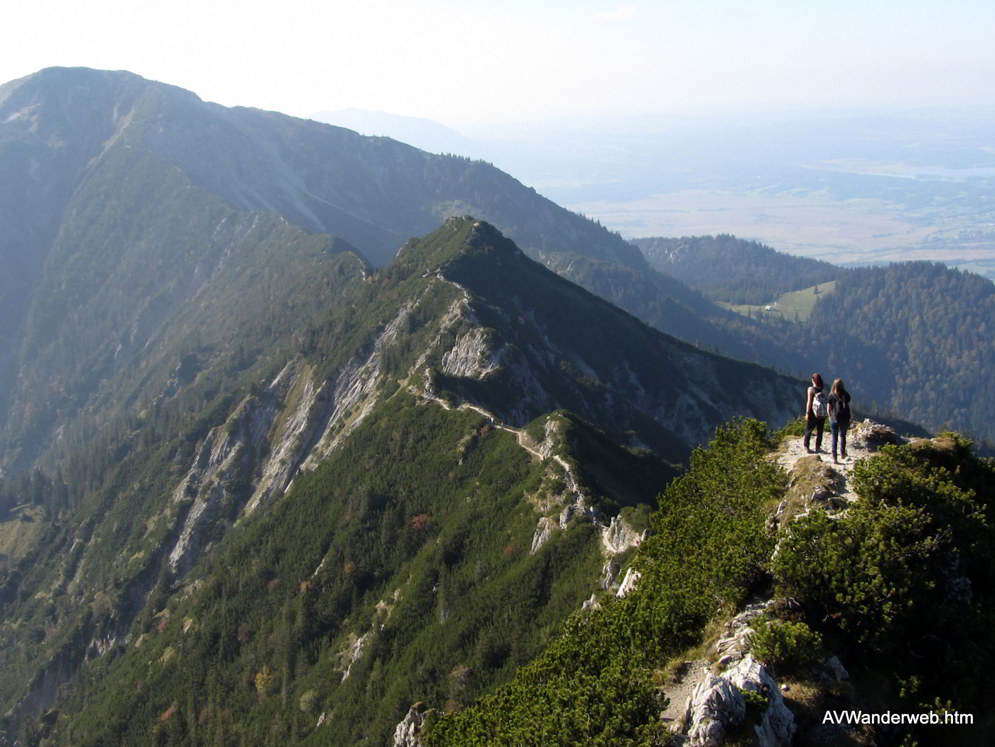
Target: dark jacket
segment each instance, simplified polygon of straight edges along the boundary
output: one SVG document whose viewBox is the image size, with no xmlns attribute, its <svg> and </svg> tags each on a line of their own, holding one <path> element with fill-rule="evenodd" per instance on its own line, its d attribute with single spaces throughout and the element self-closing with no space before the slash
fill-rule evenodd
<svg viewBox="0 0 995 747">
<path fill-rule="evenodd" d="M 849 422 L 851 414 L 848 407 L 842 417 L 838 413 L 841 402 L 846 403 L 848 406 L 851 399 L 849 393 L 844 392 L 842 398 L 836 394 L 831 392 L 828 397 L 828 403 L 829 417 L 831 422 Z"/>
</svg>

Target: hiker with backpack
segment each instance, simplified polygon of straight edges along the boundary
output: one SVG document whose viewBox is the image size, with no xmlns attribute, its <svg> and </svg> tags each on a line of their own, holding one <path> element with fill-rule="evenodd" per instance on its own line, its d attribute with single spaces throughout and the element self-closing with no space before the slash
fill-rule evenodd
<svg viewBox="0 0 995 747">
<path fill-rule="evenodd" d="M 832 445 L 833 463 L 838 465 L 837 456 L 837 441 L 839 437 L 841 459 L 846 460 L 846 437 L 851 418 L 850 407 L 850 395 L 845 389 L 841 378 L 836 378 L 833 383 L 828 398 L 828 407 L 832 438 Z"/>
<path fill-rule="evenodd" d="M 807 390 L 805 413 L 804 445 L 807 452 L 811 453 L 810 439 L 813 429 L 816 433 L 815 452 L 820 452 L 826 418 L 828 414 L 828 400 L 823 390 L 823 381 L 820 373 L 813 373 L 811 379 L 812 384 Z"/>
</svg>

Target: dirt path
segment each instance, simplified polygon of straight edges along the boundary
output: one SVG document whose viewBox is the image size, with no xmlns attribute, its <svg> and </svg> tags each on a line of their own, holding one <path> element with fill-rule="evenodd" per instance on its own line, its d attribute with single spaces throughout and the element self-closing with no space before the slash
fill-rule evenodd
<svg viewBox="0 0 995 747">
<path fill-rule="evenodd" d="M 559 455 L 546 453 L 536 447 L 533 440 L 524 429 L 516 428 L 507 425 L 500 422 L 495 415 L 474 404 L 464 402 L 458 405 L 455 409 L 464 411 L 469 410 L 473 411 L 488 419 L 492 427 L 515 435 L 518 444 L 521 448 L 540 461 L 551 458 L 564 470 L 569 489 L 579 491 L 579 484 L 573 472 L 573 467 Z M 446 410 L 453 410 L 453 406 L 444 399 L 411 389 L 411 391 L 422 400 L 434 403 Z"/>
<path fill-rule="evenodd" d="M 833 475 L 832 495 L 850 503 L 857 501 L 857 496 L 853 489 L 851 480 L 855 464 L 870 456 L 880 448 L 881 444 L 896 440 L 893 431 L 871 421 L 867 420 L 858 423 L 851 424 L 847 437 L 847 456 L 844 460 L 838 454 L 839 464 L 833 464 L 831 448 L 831 436 L 827 422 L 821 453 L 807 452 L 801 436 L 785 439 L 775 456 L 776 462 L 792 475 L 799 470 L 799 461 L 806 458 L 824 465 Z M 811 444 L 814 449 L 814 435 Z"/>
<path fill-rule="evenodd" d="M 690 698 L 694 689 L 705 677 L 711 666 L 711 662 L 706 658 L 702 658 L 689 662 L 684 662 L 679 666 L 673 682 L 667 684 L 664 690 L 664 694 L 669 700 L 668 704 L 661 714 L 661 719 L 664 724 L 676 724 L 682 721 Z"/>
</svg>

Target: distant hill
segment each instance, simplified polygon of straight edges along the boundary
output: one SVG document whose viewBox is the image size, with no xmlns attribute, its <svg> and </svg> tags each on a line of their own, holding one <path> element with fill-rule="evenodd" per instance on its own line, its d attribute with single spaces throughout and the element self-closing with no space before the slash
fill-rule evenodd
<svg viewBox="0 0 995 747">
<path fill-rule="evenodd" d="M 333 111 L 321 111 L 314 114 L 311 118 L 317 121 L 353 130 L 363 135 L 388 137 L 426 151 L 433 153 L 456 155 L 474 158 L 479 158 L 481 149 L 475 142 L 443 124 L 424 118 L 397 115 L 384 112 L 355 109 L 345 109 Z"/>
<path fill-rule="evenodd" d="M 735 304 L 766 304 L 782 294 L 834 280 L 840 275 L 840 268 L 826 262 L 784 254 L 757 242 L 741 240 L 729 235 L 673 238 L 644 238 L 632 240 L 652 266 L 660 272 L 673 277 L 694 288 L 710 299 Z"/>
<path fill-rule="evenodd" d="M 946 428 L 964 431 L 995 442 L 992 414 L 995 410 L 995 283 L 974 273 L 953 270 L 937 263 L 915 262 L 849 270 L 842 274 L 833 293 L 821 294 L 801 332 L 785 326 L 781 332 L 785 341 L 793 337 L 819 341 L 820 356 L 812 356 L 827 370 L 848 379 L 856 396 L 907 419 L 922 423 L 935 430 Z"/>
<path fill-rule="evenodd" d="M 561 208 L 484 162 L 430 154 L 387 138 L 365 137 L 346 129 L 254 109 L 227 108 L 201 101 L 194 93 L 122 72 L 53 68 L 0 86 L 0 105 L 4 118 L 0 141 L 9 150 L 3 162 L 9 170 L 5 184 L 29 165 L 28 155 L 37 151 L 46 157 L 34 167 L 35 183 L 45 185 L 49 210 L 65 202 L 95 156 L 123 148 L 135 149 L 180 170 L 192 183 L 220 197 L 235 209 L 275 211 L 305 230 L 333 234 L 351 243 L 376 265 L 389 261 L 406 238 L 430 232 L 448 215 L 470 213 L 489 219 L 506 231 L 532 256 L 565 251 L 642 266 L 645 260 L 628 243 L 594 223 Z M 50 181 L 39 168 L 60 166 Z M 40 201 L 43 195 L 32 191 L 20 199 Z"/>
<path fill-rule="evenodd" d="M 755 309 L 750 315 L 763 321 L 771 347 L 763 354 L 790 370 L 819 371 L 827 378 L 843 377 L 860 406 L 921 423 L 933 430 L 951 428 L 968 432 L 977 438 L 995 442 L 991 373 L 995 360 L 995 283 L 978 275 L 927 262 L 896 263 L 879 267 L 846 269 L 777 252 L 759 244 L 727 236 L 672 239 L 641 239 L 634 242 L 660 272 L 670 272 L 714 301 L 748 304 L 768 304 L 779 295 L 833 280 L 815 297 L 811 312 L 796 321 L 792 316 Z M 729 320 L 712 317 L 719 326 L 729 326 Z"/>
</svg>

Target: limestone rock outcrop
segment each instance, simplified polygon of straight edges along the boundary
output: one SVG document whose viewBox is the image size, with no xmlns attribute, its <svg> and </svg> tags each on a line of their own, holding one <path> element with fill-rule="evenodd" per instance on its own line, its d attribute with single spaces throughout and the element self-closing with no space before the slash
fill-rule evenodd
<svg viewBox="0 0 995 747">
<path fill-rule="evenodd" d="M 743 725 L 747 712 L 745 692 L 757 693 L 766 698 L 769 704 L 752 728 L 758 744 L 764 747 L 783 747 L 790 744 L 795 730 L 794 716 L 786 706 L 776 683 L 763 664 L 748 654 L 720 675 L 708 674 L 695 689 L 689 701 L 684 718 L 688 747 L 715 747 L 723 743 L 727 734 Z"/>
<path fill-rule="evenodd" d="M 420 747 L 422 743 L 419 737 L 427 711 L 426 707 L 421 703 L 415 703 L 395 729 L 393 747 Z"/>
</svg>

